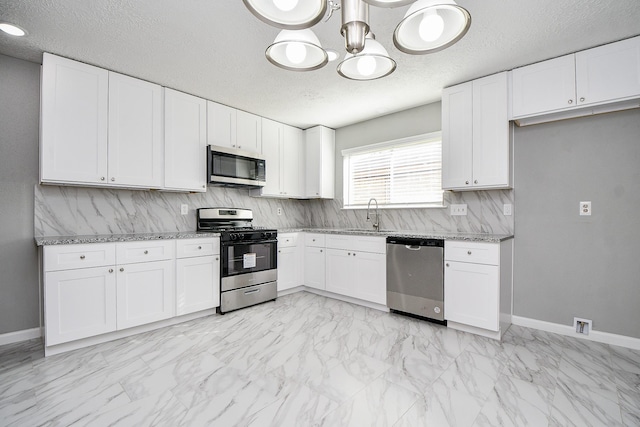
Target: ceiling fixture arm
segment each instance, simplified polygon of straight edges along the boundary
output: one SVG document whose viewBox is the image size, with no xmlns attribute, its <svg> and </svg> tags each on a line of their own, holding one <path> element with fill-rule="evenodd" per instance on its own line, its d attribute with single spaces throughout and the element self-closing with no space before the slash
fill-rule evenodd
<svg viewBox="0 0 640 427">
<path fill-rule="evenodd" d="M 342 20 L 341 33 L 345 40 L 345 46 L 348 53 L 355 54 L 360 52 L 364 49 L 365 37 L 369 32 L 369 5 L 361 0 L 342 0 Z"/>
<path fill-rule="evenodd" d="M 333 15 L 335 11 L 339 10 L 341 9 L 341 5 L 338 1 L 334 0 L 327 0 L 327 4 L 328 6 L 327 8 L 329 12 L 323 22 L 328 22 Z"/>
</svg>

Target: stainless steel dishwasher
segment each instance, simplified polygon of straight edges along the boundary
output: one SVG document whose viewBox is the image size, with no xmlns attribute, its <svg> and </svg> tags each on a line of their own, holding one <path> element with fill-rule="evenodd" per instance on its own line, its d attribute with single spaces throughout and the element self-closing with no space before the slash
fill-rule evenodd
<svg viewBox="0 0 640 427">
<path fill-rule="evenodd" d="M 444 273 L 443 268 L 444 240 L 395 237 L 387 237 L 387 305 L 391 310 L 421 317 L 442 324 L 446 324 L 444 316 Z"/>
</svg>

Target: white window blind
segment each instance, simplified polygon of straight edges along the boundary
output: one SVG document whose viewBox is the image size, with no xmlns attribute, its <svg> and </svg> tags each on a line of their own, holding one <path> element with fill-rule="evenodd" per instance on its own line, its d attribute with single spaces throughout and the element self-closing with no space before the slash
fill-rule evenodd
<svg viewBox="0 0 640 427">
<path fill-rule="evenodd" d="M 440 132 L 343 151 L 344 179 L 344 208 L 357 208 L 366 207 L 369 200 L 374 197 L 380 206 L 391 207 L 417 207 L 442 206 L 443 198 L 441 171 L 442 146 Z"/>
</svg>

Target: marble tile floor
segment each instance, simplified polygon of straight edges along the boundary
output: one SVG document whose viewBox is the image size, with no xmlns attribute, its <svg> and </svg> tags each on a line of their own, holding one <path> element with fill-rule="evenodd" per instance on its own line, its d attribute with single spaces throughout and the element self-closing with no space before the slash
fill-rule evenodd
<svg viewBox="0 0 640 427">
<path fill-rule="evenodd" d="M 297 426 L 640 426 L 640 352 L 514 326 L 509 329 L 502 343 L 403 316 L 382 312 L 300 291 L 272 302 L 220 316 L 216 315 L 44 359 L 41 340 L 36 340 L 0 347 L 0 426 Z"/>
</svg>

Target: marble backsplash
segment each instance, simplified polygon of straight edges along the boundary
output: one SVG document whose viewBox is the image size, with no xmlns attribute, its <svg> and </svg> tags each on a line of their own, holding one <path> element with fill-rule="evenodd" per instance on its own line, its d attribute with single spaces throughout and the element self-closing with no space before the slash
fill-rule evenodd
<svg viewBox="0 0 640 427">
<path fill-rule="evenodd" d="M 246 189 L 210 187 L 206 193 L 179 193 L 35 185 L 34 237 L 192 231 L 196 229 L 196 209 L 200 207 L 240 207 L 254 210 L 254 225 L 276 228 L 324 227 L 341 228 L 368 228 L 372 226 L 366 222 L 366 213 L 362 210 L 342 210 L 342 200 L 313 200 L 307 201 L 260 198 L 251 197 Z M 450 232 L 512 234 L 514 230 L 514 216 L 504 216 L 502 212 L 503 203 L 514 203 L 514 193 L 511 189 L 473 192 L 445 192 L 445 205 L 466 203 L 468 207 L 468 216 L 450 216 L 448 208 L 416 209 L 383 209 L 379 210 L 381 229 L 408 230 L 435 232 Z M 180 204 L 188 204 L 190 212 L 186 215 L 180 215 Z M 277 215 L 277 208 L 282 208 L 282 215 Z"/>
</svg>

